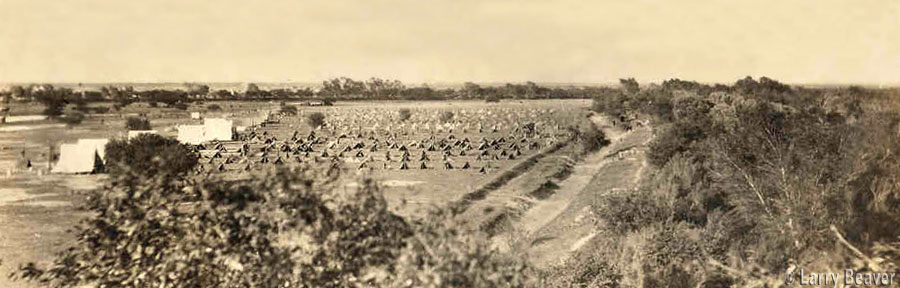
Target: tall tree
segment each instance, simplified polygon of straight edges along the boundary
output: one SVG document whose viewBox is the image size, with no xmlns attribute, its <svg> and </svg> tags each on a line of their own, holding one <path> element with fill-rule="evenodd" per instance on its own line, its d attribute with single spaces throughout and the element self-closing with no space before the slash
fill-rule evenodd
<svg viewBox="0 0 900 288">
<path fill-rule="evenodd" d="M 57 89 L 51 85 L 41 85 L 32 90 L 32 94 L 36 98 L 34 99 L 45 106 L 43 114 L 51 118 L 55 118 L 63 114 L 63 110 L 68 102 L 68 100 L 73 92 L 69 89 Z"/>
</svg>

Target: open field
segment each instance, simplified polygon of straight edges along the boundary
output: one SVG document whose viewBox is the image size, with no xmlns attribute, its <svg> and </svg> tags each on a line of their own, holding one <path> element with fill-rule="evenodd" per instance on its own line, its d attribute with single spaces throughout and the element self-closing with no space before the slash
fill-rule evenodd
<svg viewBox="0 0 900 288">
<path fill-rule="evenodd" d="M 82 124 L 72 127 L 41 120 L 11 123 L 0 126 L 0 161 L 2 170 L 10 175 L 0 181 L 0 226 L 9 227 L 0 238 L 0 258 L 5 262 L 0 271 L 4 276 L 21 263 L 47 261 L 54 252 L 65 247 L 72 237 L 64 232 L 86 215 L 76 209 L 86 190 L 96 188 L 105 179 L 105 175 L 63 175 L 46 173 L 52 155 L 50 148 L 82 138 L 120 138 L 126 135 L 124 120 L 128 115 L 144 115 L 163 136 L 176 136 L 175 125 L 199 123 L 190 118 L 190 112 L 203 111 L 205 117 L 223 117 L 235 120 L 235 125 L 247 127 L 245 131 L 238 133 L 238 140 L 209 143 L 202 146 L 198 175 L 241 175 L 247 171 L 277 165 L 299 165 L 305 162 L 341 163 L 349 180 L 360 174 L 378 180 L 391 209 L 399 215 L 410 216 L 422 215 L 430 207 L 445 206 L 497 177 L 501 173 L 555 145 L 565 147 L 539 163 L 537 167 L 571 162 L 576 149 L 567 144 L 569 125 L 585 118 L 588 100 L 531 100 L 488 103 L 480 101 L 424 102 L 347 102 L 328 107 L 299 107 L 299 114 L 272 118 L 263 124 L 264 115 L 279 108 L 279 104 L 263 102 L 217 102 L 224 111 L 206 113 L 204 105 L 195 105 L 186 110 L 155 108 L 135 104 L 112 114 L 90 115 Z M 325 126 L 315 129 L 306 124 L 306 116 L 316 112 L 325 114 Z M 29 287 L 27 282 L 11 282 L 0 276 L 0 287 Z M 532 186 L 541 182 L 530 176 L 513 179 L 514 183 L 530 180 Z M 411 116 L 405 120 L 398 119 L 399 109 L 409 109 Z M 471 221 L 478 224 L 491 215 L 479 215 Z M 534 131 L 525 131 L 523 125 L 534 122 Z M 23 167 L 30 160 L 33 168 Z M 452 112 L 452 117 L 440 116 Z"/>
</svg>

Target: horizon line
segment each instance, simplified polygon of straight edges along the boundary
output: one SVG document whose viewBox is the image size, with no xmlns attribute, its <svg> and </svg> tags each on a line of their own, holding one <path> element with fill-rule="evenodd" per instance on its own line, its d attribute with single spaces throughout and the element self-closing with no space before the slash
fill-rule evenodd
<svg viewBox="0 0 900 288">
<path fill-rule="evenodd" d="M 0 82 L 0 85 L 8 87 L 12 85 L 39 85 L 44 84 L 73 86 L 86 85 L 94 86 L 99 85 L 145 84 L 168 85 L 176 84 L 180 85 L 189 84 L 282 84 L 298 84 L 319 86 L 326 80 L 308 81 L 295 81 L 288 81 L 114 81 L 80 82 L 58 81 L 20 81 Z M 617 81 L 598 82 L 584 81 L 561 82 L 557 81 L 541 81 L 528 80 L 524 81 L 442 81 L 420 82 L 400 82 L 407 85 L 414 86 L 434 85 L 447 86 L 459 86 L 469 83 L 491 86 L 496 85 L 534 83 L 540 85 L 592 87 L 590 86 L 615 86 L 621 84 Z M 888 88 L 895 87 L 900 87 L 900 82 L 784 82 L 774 78 L 770 78 L 781 83 L 792 86 L 807 87 L 843 87 L 854 86 Z M 651 81 L 643 82 L 637 79 L 640 85 L 662 84 L 663 81 L 677 79 L 707 85 L 732 85 L 738 80 L 727 82 L 715 82 L 697 81 L 673 77 L 662 81 Z M 386 80 L 395 80 L 397 79 L 379 78 Z M 355 81 L 365 81 L 369 79 L 363 79 Z M 757 80 L 761 78 L 753 78 Z"/>
</svg>

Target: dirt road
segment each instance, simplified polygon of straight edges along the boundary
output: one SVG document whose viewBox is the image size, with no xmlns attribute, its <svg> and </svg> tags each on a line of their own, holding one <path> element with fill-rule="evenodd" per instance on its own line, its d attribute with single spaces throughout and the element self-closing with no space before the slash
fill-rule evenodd
<svg viewBox="0 0 900 288">
<path fill-rule="evenodd" d="M 652 136 L 652 130 L 648 127 L 639 127 L 627 132 L 612 126 L 602 116 L 594 116 L 591 120 L 605 132 L 612 143 L 587 156 L 575 166 L 573 174 L 558 184 L 559 188 L 551 197 L 537 202 L 519 218 L 510 232 L 495 236 L 493 240 L 495 245 L 502 250 L 514 247 L 528 256 L 535 265 L 543 267 L 562 261 L 596 236 L 591 207 L 597 196 L 616 189 L 632 189 L 639 182 L 646 163 L 644 151 Z"/>
</svg>

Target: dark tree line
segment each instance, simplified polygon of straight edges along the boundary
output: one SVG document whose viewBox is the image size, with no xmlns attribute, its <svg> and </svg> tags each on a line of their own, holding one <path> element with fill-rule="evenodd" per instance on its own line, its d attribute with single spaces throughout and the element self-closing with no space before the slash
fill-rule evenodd
<svg viewBox="0 0 900 288">
<path fill-rule="evenodd" d="M 243 89 L 237 90 L 211 89 L 208 85 L 202 84 L 186 83 L 183 88 L 138 90 L 130 86 L 105 86 L 96 91 L 76 91 L 66 88 L 59 88 L 48 85 L 12 86 L 8 91 L 0 93 L 19 102 L 39 101 L 51 108 L 47 112 L 51 114 L 61 112 L 65 104 L 72 103 L 84 108 L 90 102 L 115 102 L 115 108 L 121 108 L 137 102 L 145 102 L 155 107 L 162 104 L 168 107 L 178 107 L 194 101 L 217 100 L 415 100 L 480 100 L 497 101 L 501 99 L 564 99 L 579 98 L 584 99 L 598 97 L 619 89 L 608 87 L 545 87 L 533 82 L 517 83 L 508 83 L 504 85 L 480 85 L 469 81 L 459 88 L 436 88 L 426 85 L 408 86 L 400 81 L 376 78 L 360 81 L 345 77 L 341 77 L 324 81 L 319 89 L 305 88 L 282 88 L 264 89 L 253 83 L 247 84 Z"/>
</svg>

